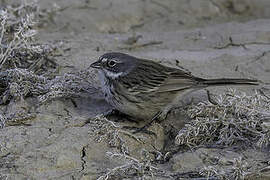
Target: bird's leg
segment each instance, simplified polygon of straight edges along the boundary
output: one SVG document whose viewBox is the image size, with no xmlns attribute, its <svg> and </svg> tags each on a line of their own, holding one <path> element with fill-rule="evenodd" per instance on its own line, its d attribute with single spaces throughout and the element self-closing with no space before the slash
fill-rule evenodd
<svg viewBox="0 0 270 180">
<path fill-rule="evenodd" d="M 134 134 L 144 131 L 149 127 L 150 127 L 153 122 L 159 119 L 159 118 L 162 113 L 160 110 L 159 112 L 154 115 L 154 116 L 147 124 L 133 132 Z"/>
</svg>

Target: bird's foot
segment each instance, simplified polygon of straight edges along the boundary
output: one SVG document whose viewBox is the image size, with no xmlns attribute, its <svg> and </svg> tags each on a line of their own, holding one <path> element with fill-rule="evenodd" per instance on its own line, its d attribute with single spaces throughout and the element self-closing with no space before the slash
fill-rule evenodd
<svg viewBox="0 0 270 180">
<path fill-rule="evenodd" d="M 103 117 L 109 118 L 113 120 L 119 122 L 124 121 L 128 120 L 126 121 L 138 123 L 138 121 L 137 121 L 133 118 L 115 109 L 112 109 L 108 111 L 103 114 L 105 116 Z"/>
</svg>

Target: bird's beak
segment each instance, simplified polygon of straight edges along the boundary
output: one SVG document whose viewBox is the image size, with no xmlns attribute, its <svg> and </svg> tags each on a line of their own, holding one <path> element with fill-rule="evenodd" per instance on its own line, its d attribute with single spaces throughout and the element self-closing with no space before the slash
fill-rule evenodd
<svg viewBox="0 0 270 180">
<path fill-rule="evenodd" d="M 97 61 L 93 63 L 90 65 L 90 67 L 100 69 L 101 67 L 101 62 L 99 61 Z"/>
</svg>

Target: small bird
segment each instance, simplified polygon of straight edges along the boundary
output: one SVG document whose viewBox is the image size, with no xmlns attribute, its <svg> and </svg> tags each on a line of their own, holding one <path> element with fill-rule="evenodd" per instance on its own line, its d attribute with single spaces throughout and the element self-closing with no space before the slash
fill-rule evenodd
<svg viewBox="0 0 270 180">
<path fill-rule="evenodd" d="M 116 52 L 110 52 L 112 53 L 107 53 L 101 56 L 97 61 L 90 65 L 90 67 L 99 69 L 99 78 L 101 82 L 101 87 L 107 102 L 117 110 L 138 120 L 150 121 L 155 119 L 162 120 L 166 119 L 168 113 L 173 106 L 178 103 L 181 98 L 191 91 L 197 90 L 211 86 L 230 85 L 257 85 L 259 81 L 250 79 L 205 79 L 193 76 L 190 72 L 165 66 L 153 61 L 134 57 L 127 54 Z"/>
</svg>

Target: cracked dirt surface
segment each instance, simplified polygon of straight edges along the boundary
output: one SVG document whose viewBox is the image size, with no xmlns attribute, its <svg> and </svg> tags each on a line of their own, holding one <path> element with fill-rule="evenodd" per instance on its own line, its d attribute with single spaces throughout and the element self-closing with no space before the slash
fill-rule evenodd
<svg viewBox="0 0 270 180">
<path fill-rule="evenodd" d="M 236 77 L 258 79 L 266 83 L 270 83 L 270 3 L 266 0 L 261 0 L 254 2 L 250 0 L 224 0 L 220 1 L 208 0 L 170 0 L 166 2 L 161 0 L 111 0 L 107 1 L 89 0 L 83 1 L 61 0 L 57 1 L 49 0 L 39 1 L 41 9 L 51 9 L 55 2 L 59 9 L 52 17 L 50 21 L 43 22 L 43 26 L 39 30 L 39 42 L 63 42 L 65 50 L 57 59 L 57 63 L 62 67 L 59 74 L 85 69 L 102 54 L 109 51 L 119 51 L 128 53 L 135 56 L 152 59 L 172 67 L 180 66 L 190 71 L 195 75 L 206 78 Z M 155 124 L 149 129 L 157 134 L 157 138 L 150 135 L 135 137 L 127 131 L 117 129 L 116 124 L 110 124 L 109 128 L 102 126 L 108 122 L 99 122 L 95 124 L 92 118 L 108 111 L 111 107 L 102 98 L 99 92 L 86 98 L 64 99 L 58 99 L 38 107 L 36 117 L 27 121 L 28 126 L 8 126 L 0 130 L 0 179 L 95 179 L 107 173 L 107 170 L 125 164 L 124 160 L 112 159 L 107 156 L 107 152 L 118 152 L 119 148 L 129 147 L 130 155 L 141 160 L 143 156 L 140 150 L 144 149 L 153 153 L 150 158 L 157 157 L 158 152 L 164 151 L 164 146 L 172 140 L 160 124 Z M 267 161 L 262 166 L 269 167 L 269 152 L 261 152 L 248 150 L 238 153 L 231 149 L 220 152 L 216 149 L 200 148 L 194 152 L 178 153 L 171 155 L 171 159 L 156 166 L 162 169 L 175 174 L 169 178 L 176 179 L 184 176 L 185 172 L 191 172 L 203 167 L 211 160 L 222 155 L 226 166 L 231 163 L 229 161 L 243 155 L 249 162 L 256 161 Z M 187 120 L 187 117 L 172 114 L 166 123 L 179 130 Z M 207 98 L 204 90 L 189 95 L 184 101 L 199 101 Z M 98 131 L 96 127 L 106 129 L 106 131 L 115 130 L 116 134 L 112 133 L 107 136 Z M 265 84 L 257 88 L 262 88 L 266 94 L 270 93 L 270 85 Z M 217 94 L 224 91 L 226 87 L 208 89 Z M 251 93 L 254 87 L 238 87 L 236 88 Z M 267 168 L 262 175 L 262 179 L 270 178 Z M 121 125 L 133 126 L 133 122 L 120 121 Z M 30 100 L 22 103 L 22 107 L 32 105 Z M 156 177 L 156 179 L 169 179 L 167 175 Z M 114 135 L 113 141 L 108 141 L 110 135 Z M 95 74 L 95 70 L 88 70 Z M 174 121 L 177 116 L 178 121 Z"/>
</svg>

